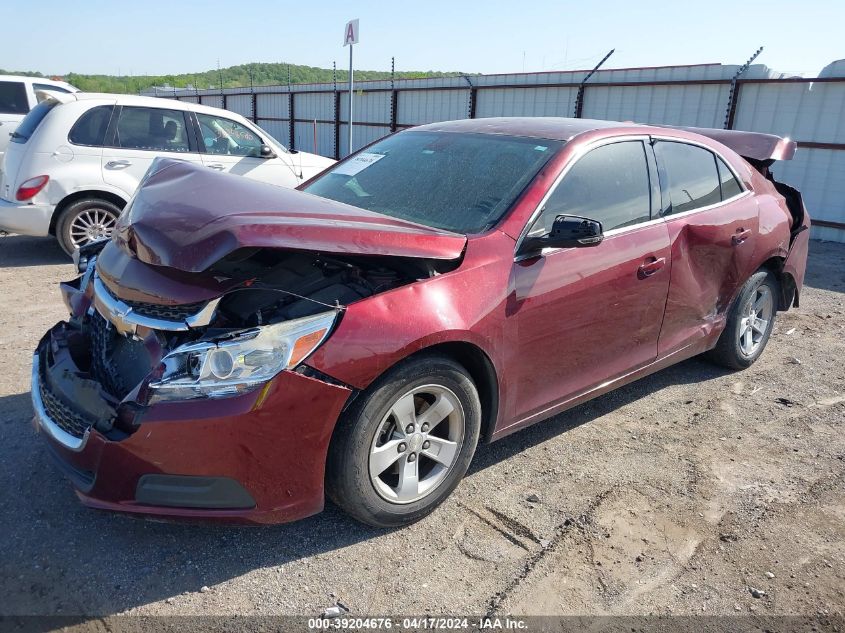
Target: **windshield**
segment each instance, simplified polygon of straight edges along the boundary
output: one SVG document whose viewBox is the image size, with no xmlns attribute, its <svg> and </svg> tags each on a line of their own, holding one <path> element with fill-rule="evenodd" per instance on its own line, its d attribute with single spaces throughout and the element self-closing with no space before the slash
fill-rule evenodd
<svg viewBox="0 0 845 633">
<path fill-rule="evenodd" d="M 36 129 L 52 108 L 59 104 L 56 100 L 48 99 L 35 106 L 23 119 L 17 128 L 11 135 L 12 142 L 19 143 L 26 143 Z"/>
<path fill-rule="evenodd" d="M 333 168 L 303 189 L 310 193 L 397 218 L 465 234 L 481 232 L 495 225 L 539 170 L 563 144 L 557 141 L 493 135 L 414 131 L 408 131 L 388 137 Z"/>
</svg>

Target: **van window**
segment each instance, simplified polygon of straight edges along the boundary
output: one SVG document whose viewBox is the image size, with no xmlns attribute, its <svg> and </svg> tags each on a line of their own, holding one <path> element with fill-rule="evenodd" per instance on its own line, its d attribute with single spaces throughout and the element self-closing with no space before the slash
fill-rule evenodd
<svg viewBox="0 0 845 633">
<path fill-rule="evenodd" d="M 5 81 L 0 81 L 0 114 L 26 114 L 29 110 L 26 88 L 23 82 Z"/>
<path fill-rule="evenodd" d="M 16 129 L 11 135 L 11 142 L 20 143 L 22 144 L 26 143 L 46 116 L 59 103 L 54 100 L 47 100 L 35 106 L 23 119 Z"/>
<path fill-rule="evenodd" d="M 601 222 L 604 232 L 648 221 L 651 214 L 651 190 L 645 150 L 642 141 L 624 141 L 601 146 L 592 150 L 575 163 L 549 198 L 538 221 L 532 228 L 530 235 L 544 235 L 550 232 L 555 218 L 559 215 L 571 215 L 589 218 Z"/>
<path fill-rule="evenodd" d="M 108 126 L 113 110 L 114 106 L 110 105 L 96 106 L 84 113 L 74 124 L 69 133 L 68 138 L 69 142 L 77 145 L 92 146 L 98 147 L 103 145 Z"/>
<path fill-rule="evenodd" d="M 655 144 L 656 155 L 668 177 L 668 184 L 671 207 L 667 214 L 676 214 L 719 203 L 722 199 L 720 185 L 714 153 L 700 147 L 679 142 L 660 141 Z"/>
<path fill-rule="evenodd" d="M 138 107 L 124 106 L 121 111 L 115 133 L 115 145 L 120 148 L 175 152 L 190 152 L 185 115 L 182 111 L 159 108 Z"/>
</svg>

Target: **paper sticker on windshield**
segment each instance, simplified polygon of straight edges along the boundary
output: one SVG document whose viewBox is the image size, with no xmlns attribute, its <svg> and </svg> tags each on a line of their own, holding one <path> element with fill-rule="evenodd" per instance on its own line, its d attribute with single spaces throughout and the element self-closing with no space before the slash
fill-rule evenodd
<svg viewBox="0 0 845 633">
<path fill-rule="evenodd" d="M 368 153 L 365 152 L 360 154 L 340 165 L 332 172 L 333 174 L 353 176 L 380 160 L 386 156 L 384 154 Z"/>
</svg>

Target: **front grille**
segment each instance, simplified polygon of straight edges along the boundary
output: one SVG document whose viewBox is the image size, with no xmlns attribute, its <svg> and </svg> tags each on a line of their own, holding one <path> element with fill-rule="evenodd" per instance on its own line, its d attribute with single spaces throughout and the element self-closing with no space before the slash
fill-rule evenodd
<svg viewBox="0 0 845 633">
<path fill-rule="evenodd" d="M 91 346 L 91 371 L 94 377 L 106 391 L 116 397 L 121 397 L 130 391 L 123 382 L 120 372 L 112 361 L 114 338 L 118 336 L 103 317 L 95 311 L 89 318 L 89 331 Z"/>
<path fill-rule="evenodd" d="M 59 398 L 47 389 L 42 378 L 39 382 L 39 391 L 44 408 L 50 420 L 66 432 L 75 437 L 82 438 L 86 430 L 92 426 L 93 422 L 75 411 L 72 407 L 66 404 Z"/>
<path fill-rule="evenodd" d="M 174 305 L 165 305 L 134 301 L 127 300 L 116 296 L 104 283 L 103 287 L 112 298 L 123 303 L 132 308 L 133 312 L 139 315 L 154 318 L 171 321 L 183 321 L 201 311 L 208 303 L 204 301 L 186 304 Z"/>
<path fill-rule="evenodd" d="M 155 318 L 172 321 L 183 321 L 201 311 L 207 302 L 200 302 L 188 304 L 176 305 L 163 305 L 140 302 L 129 301 L 122 299 L 120 300 L 131 307 L 134 313 L 151 318 Z"/>
</svg>

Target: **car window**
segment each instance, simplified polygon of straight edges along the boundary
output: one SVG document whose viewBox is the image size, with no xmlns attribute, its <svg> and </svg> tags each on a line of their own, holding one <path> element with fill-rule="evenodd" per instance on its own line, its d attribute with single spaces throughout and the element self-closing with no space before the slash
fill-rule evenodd
<svg viewBox="0 0 845 633">
<path fill-rule="evenodd" d="M 115 145 L 120 148 L 176 152 L 190 152 L 185 118 L 182 111 L 159 108 L 155 108 L 124 106 L 121 111 L 115 133 Z"/>
<path fill-rule="evenodd" d="M 24 82 L 0 81 L 0 114 L 25 114 L 29 112 L 29 107 L 26 90 Z"/>
<path fill-rule="evenodd" d="M 676 214 L 715 204 L 721 201 L 720 187 L 714 154 L 703 148 L 679 142 L 658 141 L 655 145 L 655 151 L 668 180 L 668 186 L 671 205 L 667 214 Z"/>
<path fill-rule="evenodd" d="M 721 189 L 721 199 L 726 200 L 735 196 L 742 192 L 742 188 L 734 175 L 721 158 L 716 157 Z"/>
<path fill-rule="evenodd" d="M 59 104 L 54 100 L 48 100 L 38 104 L 26 115 L 13 133 L 11 133 L 11 141 L 17 143 L 23 144 L 27 142 L 40 124 L 51 110 Z"/>
<path fill-rule="evenodd" d="M 537 222 L 529 233 L 533 236 L 550 233 L 555 218 L 559 215 L 571 215 L 585 217 L 601 222 L 604 231 L 632 225 L 649 220 L 651 216 L 651 189 L 644 145 L 641 141 L 624 141 L 601 146 L 589 152 L 575 163 L 548 199 Z"/>
<path fill-rule="evenodd" d="M 562 145 L 559 141 L 488 134 L 416 131 L 406 131 L 387 137 L 333 167 L 314 180 L 305 188 L 307 192 L 393 217 L 465 234 L 480 232 L 496 224 L 527 185 Z"/>
<path fill-rule="evenodd" d="M 104 141 L 109 122 L 113 111 L 113 106 L 109 105 L 95 107 L 84 113 L 74 124 L 69 133 L 68 140 L 72 143 L 77 145 L 94 146 L 102 146 Z"/>
<path fill-rule="evenodd" d="M 33 91 L 36 92 L 36 97 L 39 103 L 49 97 L 46 95 L 41 95 L 37 94 L 37 91 L 51 91 L 55 93 L 68 93 L 72 92 L 64 88 L 52 85 L 44 84 L 33 83 Z"/>
<path fill-rule="evenodd" d="M 260 157 L 262 141 L 257 134 L 245 126 L 230 119 L 202 114 L 197 114 L 206 152 L 212 154 L 220 154 L 242 156 Z"/>
</svg>

